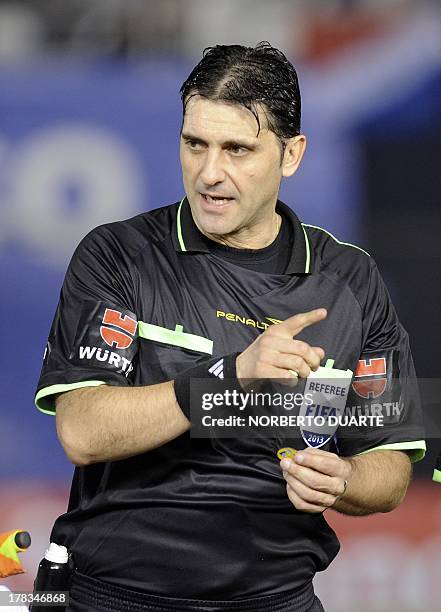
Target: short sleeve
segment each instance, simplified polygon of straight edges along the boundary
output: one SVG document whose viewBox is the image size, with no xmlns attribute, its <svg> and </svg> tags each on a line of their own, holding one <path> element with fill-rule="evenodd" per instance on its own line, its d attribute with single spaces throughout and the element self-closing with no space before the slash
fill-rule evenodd
<svg viewBox="0 0 441 612">
<path fill-rule="evenodd" d="M 71 261 L 66 274 L 45 350 L 42 369 L 34 402 L 41 411 L 51 414 L 55 413 L 55 395 L 77 388 L 104 384 L 117 385 L 130 385 L 138 351 L 137 318 L 135 311 L 135 285 L 133 269 L 130 256 L 124 249 L 118 236 L 106 225 L 91 232 L 78 247 Z"/>
<path fill-rule="evenodd" d="M 433 480 L 436 482 L 441 483 L 441 451 L 440 451 L 437 458 L 434 469 L 433 476 Z"/>
<path fill-rule="evenodd" d="M 400 450 L 408 452 L 413 461 L 418 461 L 424 457 L 426 447 L 418 386 L 407 333 L 399 321 L 385 285 L 374 262 L 370 260 L 371 270 L 369 285 L 363 306 L 363 335 L 362 350 L 356 365 L 346 407 L 346 415 L 357 425 L 340 428 L 337 439 L 338 451 L 345 456 L 352 456 L 378 450 Z M 382 417 L 375 420 L 371 417 Z"/>
</svg>

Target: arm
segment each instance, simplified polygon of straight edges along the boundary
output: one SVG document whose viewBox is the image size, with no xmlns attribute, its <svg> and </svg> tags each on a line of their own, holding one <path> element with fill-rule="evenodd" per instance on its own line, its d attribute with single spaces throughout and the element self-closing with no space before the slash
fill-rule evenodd
<svg viewBox="0 0 441 612">
<path fill-rule="evenodd" d="M 288 497 L 297 509 L 307 512 L 322 512 L 330 507 L 342 513 L 352 515 L 366 515 L 378 512 L 389 512 L 398 506 L 404 498 L 411 476 L 411 463 L 407 454 L 401 451 L 383 450 L 373 451 L 367 454 L 343 459 L 334 454 L 316 449 L 306 449 L 294 457 L 294 461 L 282 460 L 281 465 L 287 485 Z M 348 485 L 345 491 L 345 479 Z"/>
<path fill-rule="evenodd" d="M 117 460 L 143 453 L 158 447 L 179 436 L 190 428 L 190 422 L 180 408 L 176 398 L 173 381 L 154 385 L 134 387 L 102 385 L 72 390 L 59 395 L 56 401 L 56 420 L 59 439 L 69 459 L 79 467 L 97 462 Z M 289 377 L 292 381 L 292 375 L 280 366 L 299 370 L 306 378 L 311 368 L 317 369 L 324 354 L 323 349 L 310 347 L 306 343 L 293 341 L 292 336 L 300 332 L 303 328 L 324 318 L 326 311 L 317 310 L 296 315 L 276 326 L 271 327 L 257 338 L 237 359 L 237 369 L 241 368 L 241 378 L 256 379 L 261 374 Z"/>
<path fill-rule="evenodd" d="M 172 381 L 154 385 L 139 387 L 121 387 L 102 385 L 97 387 L 76 389 L 60 395 L 56 401 L 56 422 L 58 436 L 67 456 L 75 465 L 82 466 L 97 462 L 119 460 L 151 450 L 177 437 L 189 429 L 190 423 L 181 410 L 176 400 Z"/>
<path fill-rule="evenodd" d="M 404 499 L 411 478 L 412 470 L 410 459 L 406 452 L 390 450 L 379 450 L 345 460 L 351 464 L 351 474 L 345 494 L 333 505 L 333 509 L 341 513 L 351 515 L 365 515 L 377 512 L 388 512 L 396 508 Z"/>
</svg>

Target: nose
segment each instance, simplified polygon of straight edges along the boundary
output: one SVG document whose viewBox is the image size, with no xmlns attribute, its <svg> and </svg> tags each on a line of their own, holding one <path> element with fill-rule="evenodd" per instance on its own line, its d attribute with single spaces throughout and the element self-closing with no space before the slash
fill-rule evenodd
<svg viewBox="0 0 441 612">
<path fill-rule="evenodd" d="M 201 170 L 200 177 L 203 182 L 206 186 L 213 186 L 224 181 L 225 175 L 224 169 L 223 169 L 221 156 L 218 152 L 214 151 L 208 151 L 205 157 L 203 165 Z"/>
</svg>

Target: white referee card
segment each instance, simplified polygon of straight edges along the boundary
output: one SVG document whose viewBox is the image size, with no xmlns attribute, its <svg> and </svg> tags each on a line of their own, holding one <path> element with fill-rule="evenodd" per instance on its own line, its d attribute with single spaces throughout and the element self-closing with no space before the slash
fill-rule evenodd
<svg viewBox="0 0 441 612">
<path fill-rule="evenodd" d="M 305 382 L 304 399 L 300 409 L 299 416 L 304 417 L 303 424 L 300 418 L 300 428 L 304 441 L 309 447 L 318 448 L 325 445 L 335 434 L 339 425 L 339 419 L 343 415 L 353 374 L 351 370 L 345 370 L 333 369 L 334 360 L 328 359 L 325 366 L 310 374 Z"/>
</svg>

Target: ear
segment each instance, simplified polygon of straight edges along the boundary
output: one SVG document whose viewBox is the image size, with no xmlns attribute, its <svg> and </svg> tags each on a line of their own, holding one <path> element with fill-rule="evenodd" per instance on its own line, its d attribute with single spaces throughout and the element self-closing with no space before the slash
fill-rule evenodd
<svg viewBox="0 0 441 612">
<path fill-rule="evenodd" d="M 282 176 L 287 177 L 292 176 L 297 170 L 299 166 L 306 148 L 306 136 L 302 134 L 291 138 L 287 141 L 282 161 Z"/>
</svg>

